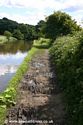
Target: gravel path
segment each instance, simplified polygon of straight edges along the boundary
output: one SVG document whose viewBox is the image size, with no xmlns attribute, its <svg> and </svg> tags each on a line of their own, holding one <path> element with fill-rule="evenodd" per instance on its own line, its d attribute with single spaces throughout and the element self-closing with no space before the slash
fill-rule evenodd
<svg viewBox="0 0 83 125">
<path fill-rule="evenodd" d="M 41 53 L 40 52 L 36 54 L 29 64 L 29 70 L 27 71 L 19 85 L 18 94 L 18 98 L 17 103 L 15 106 L 8 110 L 8 113 L 6 121 L 6 125 L 44 125 L 66 125 L 65 120 L 66 113 L 65 112 L 65 107 L 62 98 L 62 93 L 59 88 L 56 81 L 56 75 L 53 71 L 53 65 L 51 68 L 51 65 L 48 50 L 44 50 L 46 51 Z"/>
</svg>

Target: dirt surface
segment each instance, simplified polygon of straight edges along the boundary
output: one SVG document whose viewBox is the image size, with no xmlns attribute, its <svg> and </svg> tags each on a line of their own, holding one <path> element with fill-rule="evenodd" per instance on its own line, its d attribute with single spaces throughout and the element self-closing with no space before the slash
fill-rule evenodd
<svg viewBox="0 0 83 125">
<path fill-rule="evenodd" d="M 59 88 L 56 81 L 56 75 L 54 71 L 54 67 L 52 66 L 51 65 L 50 60 L 51 62 L 49 55 L 48 50 L 44 50 L 46 51 L 42 53 L 37 53 L 34 58 L 33 58 L 29 64 L 29 70 L 27 71 L 19 85 L 18 94 L 17 104 L 15 106 L 8 110 L 7 117 L 6 122 L 5 120 L 6 125 L 44 125 L 66 125 L 66 116 L 64 103 L 62 99 L 62 93 Z"/>
</svg>

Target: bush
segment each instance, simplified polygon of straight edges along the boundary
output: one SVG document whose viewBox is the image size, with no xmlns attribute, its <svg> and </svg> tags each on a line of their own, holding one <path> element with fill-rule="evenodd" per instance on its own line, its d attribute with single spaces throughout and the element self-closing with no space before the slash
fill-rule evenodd
<svg viewBox="0 0 83 125">
<path fill-rule="evenodd" d="M 11 32 L 7 31 L 5 31 L 4 34 L 4 36 L 6 36 L 9 42 L 10 37 L 12 36 Z"/>
<path fill-rule="evenodd" d="M 34 40 L 33 46 L 35 47 L 42 48 L 49 48 L 51 45 L 51 40 L 49 39 L 41 38 L 37 40 Z"/>
<path fill-rule="evenodd" d="M 57 71 L 57 75 L 59 82 L 59 83 L 65 94 L 67 104 L 68 118 L 68 124 L 71 125 L 82 125 L 83 123 L 82 116 L 83 118 L 83 101 L 82 97 L 83 79 L 83 55 L 82 57 L 83 51 L 83 34 L 82 32 L 78 32 L 75 36 L 71 37 L 70 36 L 58 38 L 53 45 L 50 50 L 50 53 L 53 59 L 54 64 L 56 64 Z"/>
</svg>

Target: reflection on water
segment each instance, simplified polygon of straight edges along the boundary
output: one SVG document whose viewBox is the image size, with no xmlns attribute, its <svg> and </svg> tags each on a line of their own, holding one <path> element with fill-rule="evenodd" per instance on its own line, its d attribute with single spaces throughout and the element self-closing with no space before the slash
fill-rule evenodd
<svg viewBox="0 0 83 125">
<path fill-rule="evenodd" d="M 6 87 L 9 80 L 13 77 L 15 73 L 5 73 L 4 75 L 0 76 L 0 92 L 2 92 Z"/>
<path fill-rule="evenodd" d="M 31 47 L 31 42 L 17 41 L 16 42 L 6 43 L 2 45 L 0 45 L 0 92 L 4 90 L 7 86 L 8 81 L 12 78 L 17 70 L 18 66 L 20 65 L 24 58 L 27 54 L 27 52 Z"/>
<path fill-rule="evenodd" d="M 22 61 L 26 55 L 28 53 L 24 52 L 23 54 L 20 50 L 20 52 L 18 52 L 15 54 L 0 54 L 0 64 L 5 64 L 3 65 L 7 64 L 5 65 L 12 65 L 10 64 L 17 65 L 22 62 Z"/>
<path fill-rule="evenodd" d="M 19 65 L 0 65 L 0 76 L 4 75 L 8 73 L 15 73 Z"/>
</svg>

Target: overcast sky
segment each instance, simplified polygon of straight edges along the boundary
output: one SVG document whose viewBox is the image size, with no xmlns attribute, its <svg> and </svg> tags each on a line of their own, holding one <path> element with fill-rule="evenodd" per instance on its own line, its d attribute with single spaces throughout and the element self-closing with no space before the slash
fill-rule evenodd
<svg viewBox="0 0 83 125">
<path fill-rule="evenodd" d="M 36 25 L 39 20 L 45 19 L 45 17 L 51 14 L 55 11 L 60 10 L 65 12 L 71 15 L 73 19 L 77 19 L 75 20 L 80 24 L 83 19 L 83 0 L 0 0 L 0 18 L 6 17 L 10 19 L 14 20 L 20 23 L 25 23 L 32 24 Z"/>
</svg>

